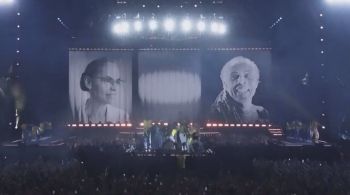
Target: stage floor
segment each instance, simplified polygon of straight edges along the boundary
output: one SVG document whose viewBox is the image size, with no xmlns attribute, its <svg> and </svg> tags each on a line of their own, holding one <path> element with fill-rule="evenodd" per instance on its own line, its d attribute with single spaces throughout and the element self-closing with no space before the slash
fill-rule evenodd
<svg viewBox="0 0 350 195">
<path fill-rule="evenodd" d="M 287 139 L 268 144 L 234 144 L 230 145 L 226 144 L 219 144 L 208 147 L 199 153 L 175 150 L 156 150 L 145 152 L 145 150 L 134 148 L 130 143 L 126 144 L 106 143 L 91 143 L 85 144 L 78 143 L 74 144 L 74 138 L 70 137 L 65 139 L 47 136 L 25 144 L 22 140 L 16 140 L 2 143 L 0 147 L 1 155 L 4 156 L 12 156 L 15 158 L 32 158 L 33 154 L 42 154 L 43 156 L 47 156 L 57 158 L 68 156 L 72 156 L 78 150 L 84 151 L 92 148 L 99 154 L 113 153 L 124 154 L 136 157 L 173 157 L 184 156 L 188 157 L 229 156 L 237 156 L 237 158 L 247 157 L 252 158 L 282 159 L 287 158 L 322 158 L 322 156 L 334 158 L 333 156 L 337 154 L 338 147 L 324 141 L 319 141 L 317 144 L 310 141 L 306 141 L 294 139 Z"/>
</svg>

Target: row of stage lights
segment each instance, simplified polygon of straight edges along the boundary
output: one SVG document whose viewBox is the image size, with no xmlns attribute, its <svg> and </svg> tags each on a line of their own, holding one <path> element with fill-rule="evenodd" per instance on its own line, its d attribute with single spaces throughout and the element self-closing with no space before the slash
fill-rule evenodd
<svg viewBox="0 0 350 195">
<path fill-rule="evenodd" d="M 350 0 L 325 0 L 328 4 L 337 5 L 350 5 Z"/>
<path fill-rule="evenodd" d="M 270 124 L 230 124 L 224 123 L 226 124 L 220 123 L 208 123 L 207 122 L 206 127 L 215 127 L 213 128 L 220 127 L 272 127 L 272 125 Z"/>
<path fill-rule="evenodd" d="M 223 35 L 227 33 L 227 26 L 223 20 L 216 20 L 207 21 L 203 19 L 196 20 L 191 20 L 190 18 L 186 18 L 181 21 L 177 21 L 172 18 L 167 18 L 163 20 L 157 20 L 153 18 L 148 21 L 138 19 L 132 20 L 120 19 L 115 22 L 112 27 L 112 32 L 117 35 L 124 36 L 128 35 L 131 33 L 139 33 L 148 32 L 152 33 L 159 32 L 172 33 L 179 32 L 185 34 L 195 33 L 202 34 Z"/>
<path fill-rule="evenodd" d="M 0 5 L 9 5 L 14 3 L 14 0 L 0 0 Z"/>
<path fill-rule="evenodd" d="M 104 124 L 99 123 L 95 124 L 97 123 L 75 123 L 71 124 L 67 124 L 67 127 L 131 127 L 134 125 L 130 123 L 102 123 Z M 241 123 L 235 124 L 227 124 L 219 123 L 208 123 L 207 122 L 206 127 L 215 127 L 213 128 L 220 127 L 263 127 L 272 127 L 272 125 L 270 124 L 239 124 Z M 152 123 L 152 125 L 159 124 L 157 125 L 162 125 L 167 126 L 170 124 L 165 122 L 166 123 Z M 140 123 L 139 126 L 142 127 L 144 126 L 144 123 Z M 190 123 L 191 127 L 193 124 L 194 123 Z M 180 125 L 180 123 L 177 124 Z"/>
<path fill-rule="evenodd" d="M 97 123 L 98 124 L 93 123 L 89 124 L 91 123 L 80 123 L 78 124 L 75 123 L 71 124 L 67 124 L 67 127 L 75 127 L 73 128 L 78 127 L 130 127 L 134 126 L 130 123 L 109 123 L 111 124 L 103 123 L 105 124 Z"/>
</svg>

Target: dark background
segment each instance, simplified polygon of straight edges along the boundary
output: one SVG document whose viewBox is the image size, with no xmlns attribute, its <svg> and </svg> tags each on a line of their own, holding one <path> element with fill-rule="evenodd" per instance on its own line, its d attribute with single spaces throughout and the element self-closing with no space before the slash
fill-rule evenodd
<svg viewBox="0 0 350 195">
<path fill-rule="evenodd" d="M 278 83 L 279 94 L 291 107 L 281 109 L 281 115 L 286 116 L 284 120 L 316 118 L 326 125 L 326 130 L 329 135 L 335 135 L 340 131 L 341 119 L 348 116 L 349 109 L 347 105 L 350 97 L 349 82 L 350 65 L 349 52 L 350 17 L 349 6 L 337 7 L 328 5 L 319 0 L 268 0 L 264 1 L 252 0 L 203 1 L 196 9 L 192 6 L 200 1 L 129 1 L 125 4 L 119 4 L 114 0 L 62 0 L 58 1 L 36 0 L 17 0 L 15 5 L 0 7 L 0 71 L 1 75 L 5 74 L 9 66 L 20 62 L 18 69 L 20 75 L 26 86 L 28 97 L 28 108 L 30 112 L 29 120 L 36 121 L 49 120 L 60 124 L 69 119 L 68 76 L 68 48 L 80 47 L 89 48 L 179 48 L 196 47 L 200 48 L 225 47 L 272 47 L 272 73 L 274 82 Z M 111 33 L 110 26 L 114 16 L 124 12 L 148 15 L 153 12 L 160 16 L 170 12 L 179 15 L 200 13 L 209 14 L 217 13 L 223 16 L 229 23 L 230 33 L 222 37 L 202 37 L 195 39 L 178 38 L 148 39 L 141 36 L 132 38 L 120 39 Z M 306 86 L 300 82 L 307 72 L 309 76 Z M 280 22 L 271 28 L 279 17 L 283 18 Z M 66 27 L 58 21 L 57 16 L 63 21 Z M 21 37 L 21 41 L 16 41 L 17 36 Z M 326 41 L 320 42 L 321 36 Z M 19 47 L 20 54 L 15 53 Z M 18 23 L 21 27 L 18 31 L 17 27 Z M 142 3 L 147 6 L 142 9 Z M 21 16 L 16 15 L 19 10 Z M 178 7 L 183 3 L 183 8 Z M 324 17 L 319 17 L 322 12 Z M 324 29 L 319 29 L 322 24 Z M 160 8 L 155 7 L 159 4 Z M 322 49 L 325 53 L 321 54 Z"/>
</svg>

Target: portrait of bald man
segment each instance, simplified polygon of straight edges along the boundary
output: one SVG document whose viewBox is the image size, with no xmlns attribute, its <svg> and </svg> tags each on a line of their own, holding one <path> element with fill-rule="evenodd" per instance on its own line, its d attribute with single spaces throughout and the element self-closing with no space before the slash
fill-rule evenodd
<svg viewBox="0 0 350 195">
<path fill-rule="evenodd" d="M 260 80 L 260 72 L 255 62 L 247 58 L 239 56 L 228 61 L 221 70 L 220 78 L 221 78 L 223 89 L 217 97 L 211 108 L 211 119 L 212 119 L 224 122 L 245 123 L 257 123 L 268 122 L 269 118 L 268 111 L 264 107 L 253 104 L 253 99 Z"/>
</svg>

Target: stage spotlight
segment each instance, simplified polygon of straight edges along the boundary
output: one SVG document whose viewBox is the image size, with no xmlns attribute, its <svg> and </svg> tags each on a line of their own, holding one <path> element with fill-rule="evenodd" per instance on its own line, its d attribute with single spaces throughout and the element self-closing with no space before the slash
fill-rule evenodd
<svg viewBox="0 0 350 195">
<path fill-rule="evenodd" d="M 221 35 L 226 33 L 227 32 L 227 28 L 225 24 L 222 22 L 213 21 L 210 26 L 210 29 L 212 33 L 217 34 L 221 34 Z"/>
<path fill-rule="evenodd" d="M 158 24 L 156 20 L 155 19 L 151 19 L 153 20 L 150 20 L 148 24 L 149 28 L 151 31 L 155 31 L 158 27 Z"/>
<path fill-rule="evenodd" d="M 122 21 L 115 23 L 113 27 L 113 32 L 119 35 L 124 35 L 128 33 L 129 31 L 129 23 L 126 21 Z"/>
<path fill-rule="evenodd" d="M 5 5 L 9 5 L 13 3 L 15 1 L 13 0 L 0 0 L 0 6 Z"/>
<path fill-rule="evenodd" d="M 172 32 L 175 28 L 175 21 L 173 19 L 169 18 L 168 18 L 166 19 L 165 19 L 164 23 L 164 27 L 165 31 L 170 32 Z"/>
<path fill-rule="evenodd" d="M 206 25 L 204 21 L 199 21 L 197 24 L 197 30 L 200 32 L 204 32 L 206 28 Z"/>
<path fill-rule="evenodd" d="M 218 29 L 218 33 L 221 34 L 225 34 L 227 32 L 227 28 L 225 24 L 223 23 L 219 23 Z"/>
<path fill-rule="evenodd" d="M 142 31 L 143 27 L 142 22 L 139 20 L 138 20 L 134 22 L 134 28 L 136 32 L 138 32 Z"/>
<path fill-rule="evenodd" d="M 183 32 L 187 32 L 191 31 L 192 27 L 192 22 L 188 19 L 184 19 L 181 24 L 182 30 Z"/>
<path fill-rule="evenodd" d="M 325 1 L 329 4 L 339 5 L 348 4 L 350 5 L 350 0 L 327 0 Z"/>
<path fill-rule="evenodd" d="M 214 21 L 212 23 L 211 21 L 210 28 L 211 32 L 216 34 L 217 33 L 219 32 L 219 23 Z"/>
</svg>

